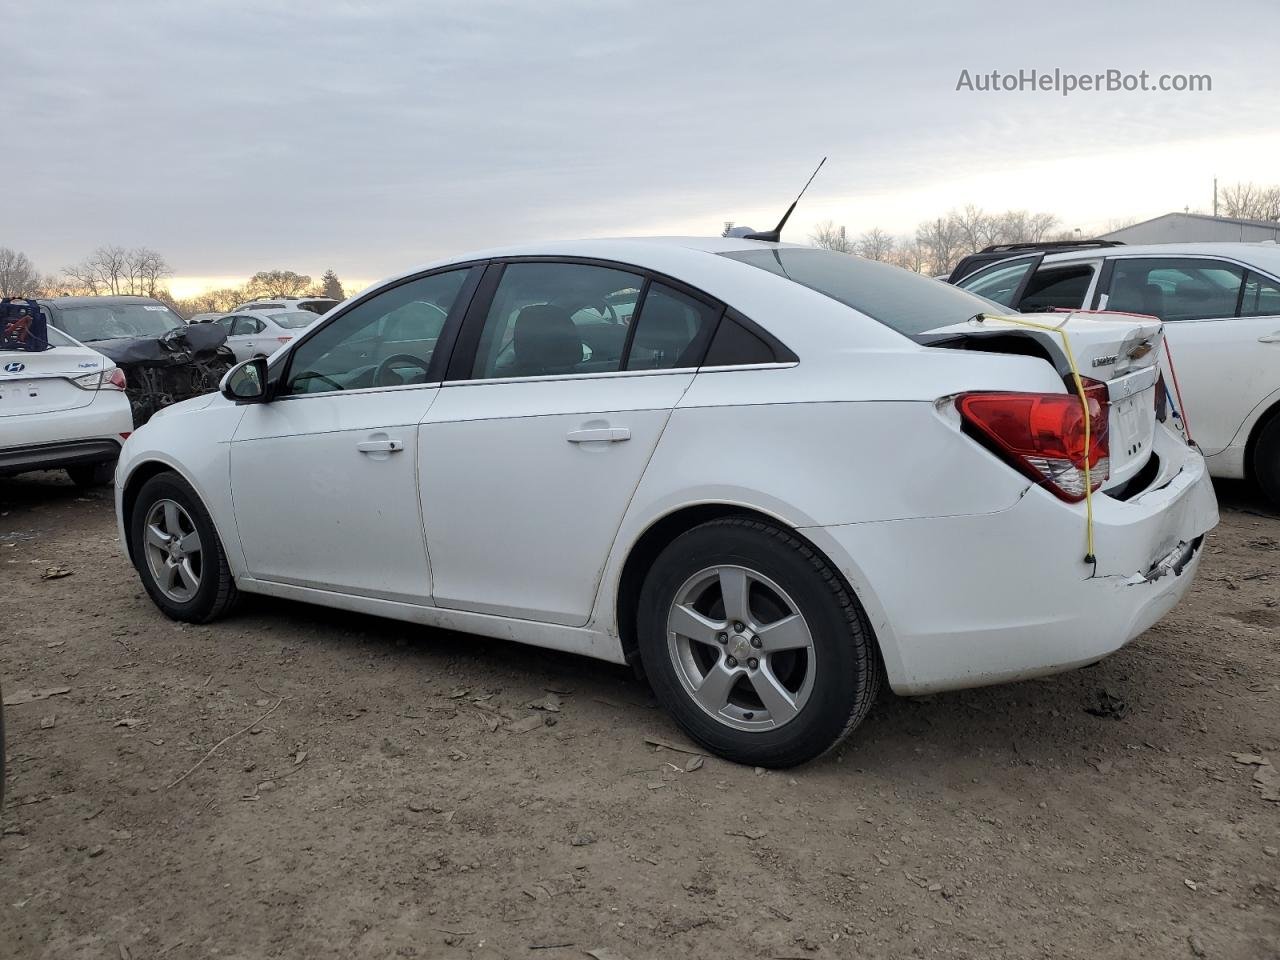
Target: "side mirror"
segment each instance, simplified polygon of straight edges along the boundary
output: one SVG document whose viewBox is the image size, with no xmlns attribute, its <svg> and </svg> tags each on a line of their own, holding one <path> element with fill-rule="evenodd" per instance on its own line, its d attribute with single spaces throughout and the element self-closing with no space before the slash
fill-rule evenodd
<svg viewBox="0 0 1280 960">
<path fill-rule="evenodd" d="M 268 371 L 266 358 L 256 357 L 237 364 L 226 373 L 219 385 L 220 392 L 228 399 L 240 403 L 253 403 L 265 401 L 266 396 Z"/>
</svg>

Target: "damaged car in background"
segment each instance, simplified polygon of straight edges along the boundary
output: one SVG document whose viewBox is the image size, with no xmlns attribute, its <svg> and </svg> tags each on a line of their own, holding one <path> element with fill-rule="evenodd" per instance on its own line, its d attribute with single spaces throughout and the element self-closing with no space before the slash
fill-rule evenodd
<svg viewBox="0 0 1280 960">
<path fill-rule="evenodd" d="M 166 304 L 146 296 L 109 296 L 64 297 L 39 301 L 48 312 L 50 325 L 109 358 L 125 373 L 135 425 L 142 425 L 160 408 L 215 390 L 221 378 L 235 362 L 234 354 L 226 344 L 226 331 L 213 324 L 188 325 Z"/>
</svg>

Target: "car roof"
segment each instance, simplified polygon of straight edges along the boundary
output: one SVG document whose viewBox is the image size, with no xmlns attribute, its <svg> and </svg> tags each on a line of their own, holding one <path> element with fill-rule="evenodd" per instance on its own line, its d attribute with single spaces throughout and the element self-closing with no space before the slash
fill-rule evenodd
<svg viewBox="0 0 1280 960">
<path fill-rule="evenodd" d="M 100 296 L 72 296 L 40 299 L 39 303 L 55 306 L 74 306 L 135 303 L 162 304 L 162 301 L 150 297 L 131 295 L 102 295 Z"/>
<path fill-rule="evenodd" d="M 1046 264 L 1094 260 L 1104 257 L 1141 257 L 1217 256 L 1256 264 L 1273 271 L 1280 270 L 1280 245 L 1267 243 L 1227 242 L 1184 242 L 1174 243 L 1135 245 L 1125 245 L 1114 247 L 1081 249 L 1046 254 L 1044 260 Z M 1027 254 L 1011 254 L 1007 259 L 1014 259 Z"/>
</svg>

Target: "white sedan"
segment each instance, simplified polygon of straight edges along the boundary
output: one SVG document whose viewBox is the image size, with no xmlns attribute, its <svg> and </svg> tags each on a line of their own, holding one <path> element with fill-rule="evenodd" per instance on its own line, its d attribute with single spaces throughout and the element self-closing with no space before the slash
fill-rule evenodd
<svg viewBox="0 0 1280 960">
<path fill-rule="evenodd" d="M 1271 500 L 1280 505 L 1280 246 L 1254 243 L 1183 243 L 1076 249 L 1061 253 L 1030 253 L 1000 261 L 960 280 L 959 286 L 1025 312 L 1086 307 L 1154 316 L 1163 320 L 1172 359 L 1170 378 L 1185 401 L 1187 427 L 1204 453 L 1212 476 L 1255 479 Z"/>
<path fill-rule="evenodd" d="M 744 239 L 589 240 L 522 247 L 437 263 L 380 284 L 331 313 L 269 361 L 249 360 L 226 375 L 221 392 L 164 409 L 128 441 L 116 478 L 120 537 L 151 598 L 170 618 L 205 623 L 229 612 L 241 592 L 266 594 L 642 665 L 657 694 L 683 728 L 712 752 L 746 763 L 781 766 L 808 761 L 841 741 L 871 708 L 883 676 L 894 691 L 913 694 L 1038 676 L 1099 660 L 1156 623 L 1189 588 L 1218 511 L 1202 458 L 1166 420 L 1157 386 L 1158 321 L 1063 319 L 1075 360 L 1086 373 L 1082 398 L 1059 336 L 984 318 L 992 302 L 894 267 L 815 249 Z"/>
<path fill-rule="evenodd" d="M 227 344 L 238 360 L 269 356 L 319 319 L 319 315 L 305 310 L 285 310 L 281 311 L 241 312 L 222 316 L 210 322 L 224 328 L 228 333 Z"/>
<path fill-rule="evenodd" d="M 110 483 L 121 447 L 134 428 L 124 373 L 107 358 L 56 329 L 47 329 L 49 349 L 38 352 L 0 350 L 0 477 L 32 470 L 63 469 L 79 487 Z"/>
</svg>

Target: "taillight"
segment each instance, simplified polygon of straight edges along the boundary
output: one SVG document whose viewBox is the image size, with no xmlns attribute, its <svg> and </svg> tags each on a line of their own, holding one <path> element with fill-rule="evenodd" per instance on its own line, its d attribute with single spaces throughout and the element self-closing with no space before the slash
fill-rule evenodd
<svg viewBox="0 0 1280 960">
<path fill-rule="evenodd" d="M 1068 502 L 1077 502 L 1085 498 L 1084 470 L 1087 453 L 1092 491 L 1098 489 L 1109 476 L 1109 396 L 1106 384 L 1083 377 L 1089 420 L 1089 445 L 1085 448 L 1085 423 L 1081 403 L 1072 383 L 1068 382 L 1069 393 L 1053 394 L 1001 392 L 964 394 L 957 398 L 956 406 L 971 434 L 1025 475 Z"/>
<path fill-rule="evenodd" d="M 72 378 L 71 382 L 82 389 L 95 391 L 105 389 L 124 390 L 126 386 L 125 374 L 118 368 L 113 368 L 108 372 L 95 372 Z"/>
<path fill-rule="evenodd" d="M 291 336 L 280 336 L 276 338 L 280 344 L 285 344 L 291 342 L 292 338 Z"/>
<path fill-rule="evenodd" d="M 127 383 L 124 371 L 117 367 L 112 369 L 104 378 L 101 387 L 103 389 L 113 389 L 122 391 L 126 389 Z"/>
</svg>

